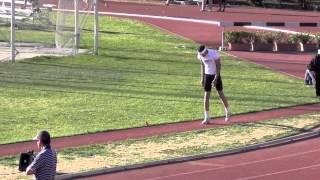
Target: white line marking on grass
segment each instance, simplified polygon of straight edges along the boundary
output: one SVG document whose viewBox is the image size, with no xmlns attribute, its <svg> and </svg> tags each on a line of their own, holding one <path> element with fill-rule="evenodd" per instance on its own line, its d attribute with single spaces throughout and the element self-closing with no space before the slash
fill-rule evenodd
<svg viewBox="0 0 320 180">
<path fill-rule="evenodd" d="M 180 176 L 201 173 L 213 171 L 228 168 L 233 168 L 237 167 L 250 165 L 270 161 L 282 159 L 295 157 L 304 155 L 312 153 L 315 153 L 320 151 L 320 149 L 315 149 L 317 150 L 313 150 L 304 152 L 295 153 L 283 156 L 280 156 L 272 158 L 262 160 L 252 161 L 241 163 L 233 165 L 227 165 L 223 167 L 210 168 L 206 169 L 199 170 L 193 171 L 189 171 L 185 173 L 179 173 L 165 176 L 161 176 L 145 179 L 148 180 L 156 180 L 168 178 Z"/>
<path fill-rule="evenodd" d="M 320 167 L 320 164 L 314 164 L 316 165 L 307 166 L 299 168 L 291 169 L 283 171 L 279 171 L 274 173 L 270 173 L 254 176 L 247 177 L 236 179 L 239 180 L 246 180 L 259 178 L 269 176 L 275 175 L 288 173 L 301 170 L 308 169 L 316 167 Z"/>
</svg>

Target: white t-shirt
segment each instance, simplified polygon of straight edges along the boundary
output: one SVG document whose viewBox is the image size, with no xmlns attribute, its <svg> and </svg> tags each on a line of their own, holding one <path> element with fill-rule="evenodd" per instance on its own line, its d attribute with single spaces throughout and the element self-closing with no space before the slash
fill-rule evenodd
<svg viewBox="0 0 320 180">
<path fill-rule="evenodd" d="M 198 53 L 197 58 L 201 61 L 203 62 L 205 69 L 205 74 L 214 75 L 216 74 L 216 59 L 217 61 L 220 57 L 217 51 L 216 51 L 212 49 L 208 49 L 208 54 L 204 57 L 201 56 L 200 53 Z"/>
</svg>

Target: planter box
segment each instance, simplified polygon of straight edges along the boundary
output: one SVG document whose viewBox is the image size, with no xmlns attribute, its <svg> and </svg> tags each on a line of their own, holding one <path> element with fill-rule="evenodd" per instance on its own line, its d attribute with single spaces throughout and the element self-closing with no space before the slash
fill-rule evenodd
<svg viewBox="0 0 320 180">
<path fill-rule="evenodd" d="M 273 51 L 273 44 L 271 43 L 254 43 L 253 46 L 253 51 Z"/>
<path fill-rule="evenodd" d="M 316 44 L 305 44 L 299 43 L 299 51 L 304 52 L 316 52 L 318 48 L 318 45 Z"/>
<path fill-rule="evenodd" d="M 228 43 L 228 49 L 232 51 L 252 51 L 252 44 L 235 43 Z"/>
<path fill-rule="evenodd" d="M 298 50 L 297 46 L 299 45 L 295 44 L 281 43 L 277 43 L 275 44 L 276 48 L 275 46 L 275 51 L 296 51 Z"/>
</svg>

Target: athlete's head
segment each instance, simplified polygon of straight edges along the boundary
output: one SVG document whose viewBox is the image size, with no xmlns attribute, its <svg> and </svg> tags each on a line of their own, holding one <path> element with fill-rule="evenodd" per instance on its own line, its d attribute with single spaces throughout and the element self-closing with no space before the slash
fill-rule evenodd
<svg viewBox="0 0 320 180">
<path fill-rule="evenodd" d="M 198 49 L 198 53 L 202 56 L 203 56 L 203 57 L 207 55 L 208 51 L 208 50 L 205 45 L 200 45 Z"/>
</svg>

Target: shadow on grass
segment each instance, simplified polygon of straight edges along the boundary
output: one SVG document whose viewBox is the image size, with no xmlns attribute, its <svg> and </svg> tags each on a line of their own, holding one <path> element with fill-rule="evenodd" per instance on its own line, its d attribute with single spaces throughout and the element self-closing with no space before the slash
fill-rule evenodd
<svg viewBox="0 0 320 180">
<path fill-rule="evenodd" d="M 42 77 L 29 77 L 23 76 L 19 79 L 8 76 L 6 80 L 2 78 L 1 82 L 3 83 L 21 85 L 27 85 L 29 88 L 37 90 L 54 92 L 61 92 L 79 94 L 85 94 L 109 96 L 119 96 L 115 94 L 123 94 L 121 97 L 144 99 L 165 100 L 165 98 L 158 98 L 165 96 L 173 98 L 177 98 L 200 99 L 198 100 L 191 100 L 197 102 L 201 100 L 203 94 L 199 86 L 199 89 L 194 88 L 190 90 L 184 88 L 185 86 L 178 88 L 162 87 L 167 83 L 153 83 L 153 86 L 147 82 L 136 82 L 133 80 L 119 80 L 110 78 L 109 81 L 92 82 L 88 79 L 76 80 L 72 79 L 68 80 L 62 78 L 58 79 L 49 79 Z M 232 100 L 237 100 L 241 103 L 245 96 L 245 103 L 261 101 L 267 103 L 277 103 L 288 104 L 295 103 L 295 101 L 291 101 L 286 94 L 278 95 L 279 98 L 275 101 L 273 94 L 267 94 L 263 92 L 254 94 L 247 93 L 243 93 L 239 90 L 233 90 L 228 97 Z M 292 97 L 298 97 L 303 98 L 308 96 L 289 95 Z M 171 100 L 172 101 L 178 101 L 190 102 L 190 100 Z M 146 96 L 146 98 L 136 97 L 137 96 Z M 40 88 L 42 87 L 47 87 L 48 89 Z M 109 93 L 115 93 L 112 95 Z"/>
<path fill-rule="evenodd" d="M 63 79 L 49 79 L 38 77 L 30 77 L 29 79 L 24 76 L 19 79 L 24 81 L 29 80 L 30 82 L 13 81 L 17 78 L 13 78 L 12 81 L 3 79 L 2 82 L 13 84 L 22 84 L 34 87 L 35 86 L 43 86 L 55 89 L 49 91 L 60 91 L 56 89 L 66 89 L 62 92 L 85 94 L 100 95 L 107 95 L 108 93 L 123 94 L 131 94 L 127 97 L 132 97 L 130 95 L 147 96 L 149 97 L 144 99 L 153 99 L 152 97 L 168 96 L 174 98 L 192 98 L 201 99 L 203 94 L 199 86 L 199 93 L 194 91 L 195 89 L 192 91 L 182 88 L 174 88 L 160 87 L 164 84 L 160 83 L 154 85 L 160 85 L 157 87 L 153 87 L 143 82 L 138 82 L 131 84 L 127 84 L 135 81 L 133 80 L 124 80 L 121 82 L 115 82 L 114 79 L 104 83 L 90 82 L 90 80 L 77 82 L 77 80 L 67 81 Z M 232 95 L 230 99 L 237 100 L 241 101 L 245 95 L 245 102 L 254 102 L 259 101 L 267 103 L 275 103 L 274 96 L 273 94 L 266 94 L 263 92 L 255 94 L 243 93 L 240 91 L 233 90 Z M 285 94 L 277 96 L 282 99 L 277 99 L 276 103 L 289 104 L 294 103 L 294 101 L 289 100 Z M 76 90 L 68 92 L 67 88 Z M 309 97 L 307 96 L 295 96 L 298 97 Z M 156 98 L 155 101 L 163 98 Z M 175 91 L 173 92 L 168 92 L 167 90 Z M 237 94 L 240 96 L 233 96 Z M 189 100 L 184 102 L 190 102 Z M 159 90 L 164 90 L 162 91 L 156 91 Z M 60 84 L 54 83 L 56 82 Z M 292 97 L 295 95 L 291 95 Z M 105 93 L 98 93 L 103 92 Z"/>
<path fill-rule="evenodd" d="M 200 71 L 199 74 L 196 73 L 193 75 L 182 73 L 176 73 L 170 72 L 158 71 L 154 69 L 139 69 L 135 68 L 134 70 L 128 68 L 126 69 L 119 69 L 115 70 L 112 68 L 105 66 L 104 68 L 103 66 L 95 67 L 85 65 L 73 64 L 67 64 L 69 65 L 55 63 L 55 64 L 41 62 L 41 63 L 37 62 L 27 61 L 23 62 L 20 63 L 22 63 L 37 66 L 58 67 L 64 68 L 72 70 L 78 70 L 82 72 L 88 71 L 89 72 L 91 71 L 96 73 L 100 71 L 100 72 L 105 73 L 118 73 L 122 74 L 125 73 L 146 74 L 156 75 L 177 76 L 181 76 L 186 77 L 184 76 L 193 77 L 199 77 Z M 242 81 L 253 82 L 269 82 L 282 84 L 284 82 L 279 80 L 274 80 L 264 79 L 263 77 L 259 77 L 255 76 L 254 77 L 246 78 L 239 77 L 232 75 L 223 75 L 224 80 L 225 79 L 229 79 Z M 31 72 L 39 73 L 43 72 L 43 69 L 39 69 L 38 71 L 32 70 L 32 68 L 28 68 L 27 72 L 24 67 L 24 71 L 29 74 Z M 247 70 L 248 68 L 244 67 L 242 68 Z M 148 61 L 154 61 L 150 59 L 149 59 Z M 239 70 L 242 67 L 238 67 Z M 139 60 L 142 61 L 144 60 Z"/>
<path fill-rule="evenodd" d="M 140 90 L 124 90 L 112 88 L 106 88 L 82 87 L 76 86 L 66 85 L 56 85 L 44 83 L 27 83 L 23 82 L 15 83 L 17 82 L 2 81 L 2 82 L 22 85 L 20 84 L 28 85 L 30 90 L 31 89 L 32 89 L 45 92 L 53 92 L 57 93 L 59 92 L 71 94 L 95 95 L 100 96 L 105 96 L 121 98 L 132 99 L 137 99 L 156 100 L 161 101 L 184 102 L 201 102 L 201 99 L 202 100 L 200 95 L 196 95 L 184 94 L 178 92 L 176 93 L 168 93 L 154 92 L 150 93 L 148 92 L 144 92 Z M 38 89 L 34 87 L 37 86 L 41 87 L 42 86 L 50 87 L 53 89 Z M 172 98 L 185 98 L 183 99 L 170 99 L 167 97 L 159 98 L 162 96 L 168 96 Z M 21 89 L 26 89 L 26 87 L 21 87 Z M 92 91 L 93 90 L 96 92 L 89 92 L 87 91 Z M 74 90 L 66 90 L 68 89 L 76 89 Z M 125 95 L 117 95 L 119 94 L 123 94 Z M 186 98 L 190 99 L 188 100 L 184 99 Z M 110 94 L 110 93 L 114 93 L 115 94 Z M 127 97 L 125 94 L 128 94 Z"/>
<path fill-rule="evenodd" d="M 162 50 L 156 49 L 158 50 L 151 49 L 133 48 L 126 48 L 122 47 L 120 48 L 100 48 L 104 51 L 101 52 L 115 52 L 119 53 L 119 54 L 124 52 L 137 53 L 141 53 L 150 55 L 150 53 L 154 54 L 175 56 L 181 57 L 179 56 L 186 53 L 182 51 L 180 52 L 182 53 L 177 53 L 177 51 L 172 52 L 170 51 Z M 176 48 L 179 49 L 191 49 L 194 54 L 195 59 L 196 59 L 197 51 L 197 47 L 189 46 L 184 47 L 186 48 L 179 47 L 183 45 L 177 45 Z"/>
<path fill-rule="evenodd" d="M 183 76 L 183 77 L 187 76 L 192 77 L 196 77 L 196 75 L 192 75 L 184 73 L 181 72 L 183 71 L 179 71 L 182 73 L 170 72 L 166 72 L 160 71 L 153 69 L 139 69 L 135 67 L 134 69 L 130 68 L 124 69 L 118 70 L 120 69 L 115 70 L 111 68 L 113 67 L 103 67 L 103 69 L 100 65 L 100 68 L 96 67 L 92 67 L 90 66 L 73 64 L 67 65 L 57 64 L 43 63 L 25 62 L 21 62 L 23 63 L 33 65 L 57 67 L 66 68 L 74 70 L 86 70 L 86 71 L 90 70 L 93 72 L 101 71 L 105 72 L 107 71 L 112 72 L 127 73 L 144 74 L 159 75 L 178 76 Z M 41 70 L 37 72 L 43 72 Z"/>
</svg>

